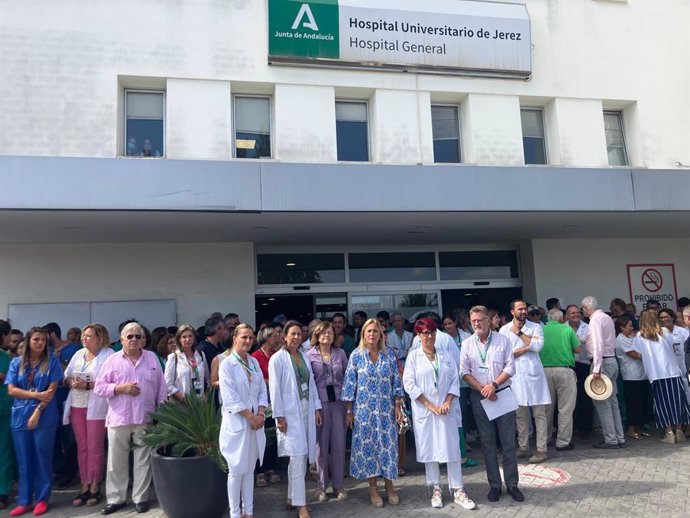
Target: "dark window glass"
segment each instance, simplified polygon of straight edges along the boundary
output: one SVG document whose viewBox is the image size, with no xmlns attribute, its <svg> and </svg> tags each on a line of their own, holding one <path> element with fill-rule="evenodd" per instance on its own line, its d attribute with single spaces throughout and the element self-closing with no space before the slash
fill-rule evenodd
<svg viewBox="0 0 690 518">
<path fill-rule="evenodd" d="M 352 253 L 348 254 L 349 266 L 349 282 L 381 282 L 404 281 L 431 281 L 436 280 L 435 257 L 433 252 L 416 252 L 412 253 Z"/>
<path fill-rule="evenodd" d="M 469 280 L 492 279 L 505 279 L 518 278 L 517 252 L 513 251 L 471 251 L 459 252 L 439 252 L 439 260 L 441 280 Z"/>
<path fill-rule="evenodd" d="M 609 165 L 614 166 L 624 166 L 628 165 L 628 161 L 625 144 L 622 117 L 620 112 L 604 112 L 604 116 L 606 140 Z"/>
<path fill-rule="evenodd" d="M 459 131 L 458 120 L 458 108 L 454 106 L 432 106 L 432 127 L 433 137 L 434 163 L 460 163 Z"/>
<path fill-rule="evenodd" d="M 162 92 L 126 92 L 125 156 L 138 157 L 164 157 L 164 96 Z"/>
<path fill-rule="evenodd" d="M 270 100 L 266 98 L 246 97 L 236 96 L 235 101 L 235 157 L 240 158 L 271 158 L 270 120 Z"/>
<path fill-rule="evenodd" d="M 287 254 L 258 254 L 257 259 L 258 284 L 306 284 L 329 283 L 345 283 L 344 254 Z"/>
<path fill-rule="evenodd" d="M 545 140 L 542 111 L 539 109 L 521 109 L 521 118 L 525 164 L 546 164 Z"/>
<path fill-rule="evenodd" d="M 366 103 L 345 102 L 336 102 L 336 125 L 337 147 L 337 159 L 340 161 L 369 161 L 368 142 L 367 115 L 367 107 Z"/>
</svg>

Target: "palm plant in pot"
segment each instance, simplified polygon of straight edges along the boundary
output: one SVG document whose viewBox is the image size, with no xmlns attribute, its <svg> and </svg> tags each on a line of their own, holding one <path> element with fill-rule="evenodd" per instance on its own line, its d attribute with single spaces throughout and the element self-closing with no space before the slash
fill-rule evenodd
<svg viewBox="0 0 690 518">
<path fill-rule="evenodd" d="M 152 458 L 153 478 L 159 503 L 168 518 L 192 518 L 201 517 L 216 518 L 222 516 L 228 507 L 226 465 L 219 448 L 219 436 L 221 424 L 221 416 L 214 403 L 213 391 L 206 397 L 201 397 L 194 393 L 188 394 L 182 404 L 175 402 L 163 402 L 151 416 L 155 421 L 147 429 L 142 441 L 153 449 Z"/>
</svg>

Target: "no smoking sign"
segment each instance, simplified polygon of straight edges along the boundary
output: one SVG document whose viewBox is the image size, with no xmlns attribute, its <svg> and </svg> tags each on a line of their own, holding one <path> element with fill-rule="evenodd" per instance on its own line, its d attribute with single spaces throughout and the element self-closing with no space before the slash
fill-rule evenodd
<svg viewBox="0 0 690 518">
<path fill-rule="evenodd" d="M 674 264 L 627 264 L 627 270 L 630 295 L 630 300 L 640 309 L 646 308 L 647 302 L 651 300 L 655 300 L 659 302 L 662 307 L 667 307 L 675 309 L 677 304 L 677 295 Z"/>
</svg>

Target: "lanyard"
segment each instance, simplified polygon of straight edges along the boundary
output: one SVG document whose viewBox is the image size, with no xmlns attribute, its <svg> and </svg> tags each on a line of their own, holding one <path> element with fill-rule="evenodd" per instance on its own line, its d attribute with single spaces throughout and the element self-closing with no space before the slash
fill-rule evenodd
<svg viewBox="0 0 690 518">
<path fill-rule="evenodd" d="M 483 354 L 479 344 L 479 340 L 477 335 L 475 333 L 474 338 L 475 338 L 474 342 L 481 360 L 481 364 L 484 365 L 486 364 L 486 360 L 491 343 L 492 339 L 492 333 L 490 330 L 488 337 L 487 345 L 484 349 Z"/>
<path fill-rule="evenodd" d="M 437 352 L 435 352 L 434 355 L 434 360 L 432 361 L 427 357 L 429 360 L 431 364 L 434 371 L 435 377 L 435 385 L 437 388 L 438 384 L 439 376 L 439 371 L 440 367 L 439 364 L 439 360 Z"/>
<path fill-rule="evenodd" d="M 250 382 L 251 382 L 252 376 L 252 372 L 254 372 L 254 370 L 253 366 L 244 361 L 236 352 L 233 352 L 233 356 L 238 360 L 244 369 L 248 377 Z"/>
</svg>

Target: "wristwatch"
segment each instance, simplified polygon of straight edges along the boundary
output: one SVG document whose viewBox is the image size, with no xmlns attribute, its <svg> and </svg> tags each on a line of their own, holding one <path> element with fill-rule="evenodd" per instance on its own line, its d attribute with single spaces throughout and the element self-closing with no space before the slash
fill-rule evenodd
<svg viewBox="0 0 690 518">
<path fill-rule="evenodd" d="M 499 388 L 499 385 L 494 381 L 493 380 L 492 385 L 496 390 Z"/>
<path fill-rule="evenodd" d="M 518 337 L 523 335 L 524 333 L 523 334 L 522 330 L 519 330 L 517 334 Z"/>
</svg>

